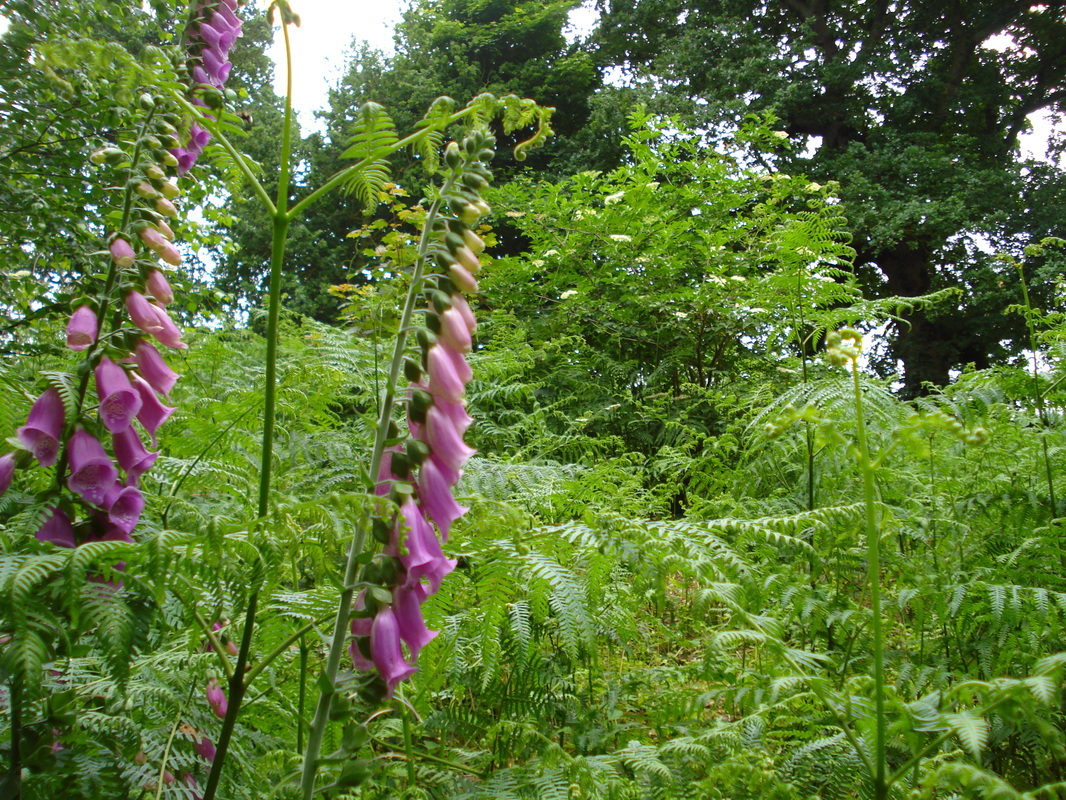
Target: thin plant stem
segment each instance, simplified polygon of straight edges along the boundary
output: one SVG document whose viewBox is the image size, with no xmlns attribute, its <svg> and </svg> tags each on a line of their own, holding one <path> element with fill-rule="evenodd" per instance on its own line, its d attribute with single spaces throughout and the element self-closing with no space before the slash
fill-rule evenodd
<svg viewBox="0 0 1066 800">
<path fill-rule="evenodd" d="M 1017 266 L 1025 311 L 1025 321 L 1028 333 L 1030 349 L 1032 354 L 1032 377 L 1033 395 L 1041 425 L 1041 441 L 1045 472 L 1048 488 L 1051 518 L 1057 517 L 1057 506 L 1055 494 L 1053 470 L 1049 452 L 1047 437 L 1048 422 L 1043 393 L 1040 389 L 1040 382 L 1038 366 L 1038 353 L 1035 327 L 1033 321 L 1033 313 L 1022 264 L 1017 261 Z M 1060 553 L 1061 565 L 1066 569 L 1066 554 Z"/>
<path fill-rule="evenodd" d="M 874 764 L 875 770 L 873 777 L 875 800 L 887 800 L 889 783 L 886 778 L 886 741 L 887 737 L 885 713 L 883 636 L 880 582 L 880 547 L 876 492 L 876 467 L 870 457 L 863 414 L 862 394 L 857 363 L 853 360 L 851 365 L 856 419 L 856 444 L 858 460 L 863 482 L 863 496 L 865 512 L 865 533 L 867 541 L 869 594 L 871 609 L 872 654 L 874 670 L 875 742 Z"/>
<path fill-rule="evenodd" d="M 414 787 L 417 783 L 417 778 L 415 760 L 413 748 L 412 726 L 410 719 L 410 710 L 405 703 L 401 703 L 401 713 L 403 729 L 403 735 L 407 766 L 407 778 L 409 787 Z"/>
<path fill-rule="evenodd" d="M 354 531 L 348 554 L 330 649 L 320 682 L 321 689 L 314 718 L 309 731 L 301 778 L 301 796 L 306 800 L 313 796 L 319 756 L 333 698 L 336 693 L 336 681 L 348 636 L 349 619 L 369 520 L 365 520 Z M 393 411 L 396 388 L 401 373 L 407 338 L 419 293 L 420 295 L 432 228 L 440 212 L 441 198 L 449 192 L 456 178 L 455 171 L 449 173 L 440 194 L 433 203 L 424 221 L 410 283 L 400 320 L 381 404 L 374 445 L 372 450 L 369 475 L 373 481 L 379 473 Z"/>
<path fill-rule="evenodd" d="M 291 157 L 292 93 L 291 45 L 287 25 L 282 25 L 287 65 L 287 85 L 283 123 L 276 205 L 265 198 L 273 217 L 273 229 L 268 296 L 267 346 L 264 381 L 264 407 L 261 464 L 257 517 L 261 521 L 268 515 L 272 470 L 277 388 L 276 383 L 278 329 L 284 256 L 290 218 L 283 211 L 287 203 Z M 227 709 L 216 746 L 216 754 L 203 795 L 203 800 L 213 800 L 219 783 L 222 768 L 242 701 L 249 684 L 245 674 L 249 659 L 259 598 L 260 565 L 257 564 L 247 605 L 240 647 L 228 685 Z M 228 150 L 233 147 L 220 135 L 220 139 Z"/>
</svg>

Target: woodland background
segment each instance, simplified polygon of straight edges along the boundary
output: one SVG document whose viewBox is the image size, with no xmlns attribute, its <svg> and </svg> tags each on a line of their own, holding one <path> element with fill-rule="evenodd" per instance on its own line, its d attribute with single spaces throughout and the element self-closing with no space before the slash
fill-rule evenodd
<svg viewBox="0 0 1066 800">
<path fill-rule="evenodd" d="M 555 108 L 555 138 L 519 166 L 500 145 L 484 234 L 495 259 L 483 278 L 467 441 L 478 449 L 459 489 L 471 508 L 446 547 L 461 565 L 426 607 L 429 626 L 440 631 L 399 703 L 362 721 L 365 775 L 336 798 L 841 798 L 873 796 L 852 740 L 871 741 L 871 600 L 861 469 L 854 455 L 859 413 L 872 452 L 893 451 L 876 465 L 889 740 L 894 797 L 1061 797 L 1066 748 L 1060 681 L 1066 607 L 1063 450 L 1066 177 L 1060 117 L 1066 92 L 1066 3 L 964 0 L 604 0 L 589 39 L 567 41 L 569 1 L 417 0 L 403 16 L 394 57 L 358 49 L 321 112 L 326 131 L 299 138 L 295 200 L 337 171 L 355 112 L 369 99 L 386 106 L 400 131 L 410 130 L 436 95 L 519 94 Z M 190 345 L 175 396 L 181 411 L 163 432 L 133 570 L 145 579 L 105 599 L 71 592 L 66 573 L 29 571 L 27 558 L 47 554 L 17 513 L 38 488 L 28 479 L 1 498 L 0 627 L 6 637 L 32 629 L 41 647 L 4 652 L 2 677 L 35 675 L 36 700 L 22 753 L 25 797 L 192 797 L 187 787 L 151 783 L 163 758 L 193 766 L 192 740 L 173 733 L 176 718 L 195 731 L 218 725 L 200 694 L 211 661 L 190 610 L 199 604 L 238 620 L 252 579 L 264 597 L 257 648 L 267 652 L 305 623 L 328 615 L 351 522 L 333 498 L 366 485 L 364 459 L 413 234 L 410 211 L 427 181 L 415 157 L 392 162 L 392 182 L 369 205 L 353 195 L 314 208 L 293 226 L 287 264 L 273 511 L 255 526 L 257 410 L 262 401 L 262 309 L 271 228 L 236 175 L 205 160 L 185 182 L 187 269 L 178 279 Z M 84 279 L 98 273 L 105 204 L 85 157 L 124 123 L 119 74 L 104 80 L 73 63 L 41 70 L 42 43 L 62 33 L 116 42 L 129 52 L 174 39 L 179 2 L 5 1 L 0 10 L 12 23 L 0 48 L 0 355 L 0 427 L 10 434 L 26 417 L 40 373 L 69 364 L 61 332 Z M 320 641 L 310 632 L 272 665 L 242 715 L 221 797 L 287 797 L 307 723 Z M 282 114 L 265 49 L 272 32 L 263 10 L 247 5 L 231 81 L 248 124 L 240 146 L 275 183 Z M 849 372 L 825 361 L 825 334 L 844 325 L 867 333 L 858 412 Z M 1017 138 L 1038 111 L 1053 121 L 1046 159 L 1024 159 Z M 250 550 L 267 568 L 249 576 Z"/>
</svg>

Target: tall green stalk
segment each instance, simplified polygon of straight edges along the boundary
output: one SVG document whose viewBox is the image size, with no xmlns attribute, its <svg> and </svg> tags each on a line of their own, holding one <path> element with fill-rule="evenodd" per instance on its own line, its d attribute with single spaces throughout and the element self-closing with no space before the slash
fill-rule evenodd
<svg viewBox="0 0 1066 800">
<path fill-rule="evenodd" d="M 1045 472 L 1048 488 L 1051 518 L 1057 517 L 1057 506 L 1055 494 L 1053 469 L 1049 453 L 1047 434 L 1049 426 L 1044 399 L 1044 394 L 1041 390 L 1038 363 L 1038 352 L 1035 326 L 1033 320 L 1033 313 L 1022 264 L 1019 260 L 1016 264 L 1023 297 L 1024 315 L 1032 358 L 1031 362 L 1032 392 L 1041 426 L 1041 441 Z M 1062 553 L 1059 558 L 1066 569 L 1066 553 Z"/>
<path fill-rule="evenodd" d="M 276 202 L 272 204 L 273 230 L 268 290 L 267 345 L 264 381 L 264 407 L 260 478 L 257 511 L 257 516 L 261 521 L 268 513 L 271 486 L 277 390 L 276 383 L 278 330 L 284 257 L 290 217 L 287 213 L 290 174 L 292 111 L 292 77 L 291 48 L 288 26 L 283 24 L 287 72 L 287 82 Z M 245 676 L 250 654 L 259 597 L 259 584 L 262 578 L 260 564 L 254 567 L 240 644 L 233 673 L 228 682 L 227 709 L 216 746 L 216 753 L 202 799 L 213 800 L 220 779 L 221 771 L 243 699 L 249 684 Z"/>
<path fill-rule="evenodd" d="M 886 800 L 888 793 L 886 766 L 886 727 L 884 689 L 884 651 L 880 577 L 880 534 L 877 504 L 876 475 L 876 465 L 870 457 L 863 413 L 862 394 L 858 366 L 853 359 L 851 364 L 856 425 L 856 454 L 863 481 L 863 498 L 865 514 L 865 534 L 867 542 L 868 574 L 867 578 L 871 612 L 872 655 L 874 671 L 875 739 L 874 768 L 874 800 Z"/>
<path fill-rule="evenodd" d="M 370 523 L 369 517 L 354 531 L 348 554 L 330 649 L 320 682 L 321 689 L 315 715 L 309 731 L 301 778 L 301 796 L 307 800 L 312 797 L 322 742 L 329 719 L 329 711 L 337 691 L 336 681 L 348 639 L 350 615 L 359 573 L 360 563 L 359 557 L 363 552 L 367 529 Z M 369 474 L 373 479 L 379 474 L 395 402 L 396 388 L 400 378 L 407 339 L 418 298 L 421 293 L 424 272 L 433 226 L 439 215 L 441 200 L 439 196 L 432 205 L 424 221 L 410 283 L 401 317 L 381 403 Z M 451 171 L 446 180 L 440 196 L 446 195 L 452 188 L 456 175 Z"/>
</svg>

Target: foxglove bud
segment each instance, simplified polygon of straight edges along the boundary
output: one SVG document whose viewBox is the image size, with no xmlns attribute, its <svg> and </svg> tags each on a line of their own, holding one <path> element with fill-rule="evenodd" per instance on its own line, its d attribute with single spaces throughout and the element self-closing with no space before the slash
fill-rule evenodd
<svg viewBox="0 0 1066 800">
<path fill-rule="evenodd" d="M 127 240 L 121 237 L 116 236 L 112 241 L 109 248 L 111 256 L 114 262 L 118 267 L 123 268 L 131 266 L 135 260 L 135 252 Z"/>
<path fill-rule="evenodd" d="M 481 266 L 479 260 L 472 250 L 464 245 L 455 252 L 455 256 L 459 264 L 467 270 L 472 275 L 476 275 L 480 272 Z"/>
<path fill-rule="evenodd" d="M 228 703 L 225 694 L 219 685 L 217 680 L 211 679 L 208 684 L 206 692 L 206 696 L 209 704 L 216 715 L 220 718 L 224 718 L 228 709 Z"/>
<path fill-rule="evenodd" d="M 177 185 L 170 181 L 163 181 L 161 185 L 160 191 L 165 198 L 172 200 L 180 195 L 180 190 Z"/>
<path fill-rule="evenodd" d="M 134 352 L 138 370 L 151 387 L 165 396 L 169 396 L 170 392 L 177 381 L 178 375 L 168 367 L 157 349 L 147 341 L 141 340 L 138 344 Z"/>
<path fill-rule="evenodd" d="M 171 288 L 164 274 L 159 269 L 153 269 L 149 271 L 146 282 L 146 289 L 158 303 L 165 306 L 173 302 L 174 296 Z"/>
<path fill-rule="evenodd" d="M 462 265 L 457 263 L 450 265 L 449 276 L 457 288 L 462 291 L 470 293 L 476 293 L 479 289 L 479 284 L 472 274 Z"/>
<path fill-rule="evenodd" d="M 83 351 L 90 347 L 96 340 L 99 328 L 96 314 L 90 306 L 82 305 L 74 313 L 69 320 L 66 332 L 66 339 L 68 347 L 77 352 Z"/>
<path fill-rule="evenodd" d="M 143 332 L 153 336 L 163 330 L 163 324 L 156 313 L 156 307 L 151 304 L 143 294 L 132 290 L 126 297 L 126 307 L 132 322 Z"/>
<path fill-rule="evenodd" d="M 468 228 L 463 231 L 463 238 L 466 245 L 475 255 L 481 252 L 485 249 L 485 243 L 480 237 Z"/>
<path fill-rule="evenodd" d="M 155 211 L 163 216 L 172 217 L 177 215 L 177 209 L 171 201 L 165 197 L 160 197 L 155 200 L 154 207 Z"/>
</svg>

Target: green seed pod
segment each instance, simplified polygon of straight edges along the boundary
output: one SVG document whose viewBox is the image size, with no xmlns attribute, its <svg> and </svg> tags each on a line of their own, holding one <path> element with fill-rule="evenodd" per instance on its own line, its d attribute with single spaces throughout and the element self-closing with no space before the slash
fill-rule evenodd
<svg viewBox="0 0 1066 800">
<path fill-rule="evenodd" d="M 426 413 L 433 402 L 433 396 L 427 391 L 415 388 L 412 392 L 409 404 L 409 415 L 417 422 L 421 422 L 425 420 Z"/>
<path fill-rule="evenodd" d="M 440 334 L 441 328 L 441 324 L 439 316 L 436 314 L 431 312 L 427 309 L 425 322 L 427 329 L 436 336 Z"/>
<path fill-rule="evenodd" d="M 489 162 L 493 160 L 496 154 L 494 149 L 486 148 L 481 150 L 478 154 L 478 159 L 483 162 Z"/>
<path fill-rule="evenodd" d="M 333 694 L 329 712 L 329 720 L 336 722 L 345 720 L 352 715 L 352 703 L 346 696 L 339 692 Z"/>
<path fill-rule="evenodd" d="M 426 292 L 427 298 L 438 314 L 442 314 L 451 308 L 453 304 L 450 296 L 439 290 L 435 289 Z M 438 330 L 433 332 L 440 332 Z"/>
<path fill-rule="evenodd" d="M 443 242 L 449 252 L 453 254 L 457 252 L 457 250 L 465 244 L 463 235 L 450 231 L 444 235 Z"/>
<path fill-rule="evenodd" d="M 410 478 L 410 465 L 405 453 L 393 452 L 390 459 L 391 469 L 394 474 L 399 477 L 405 479 Z"/>
<path fill-rule="evenodd" d="M 143 93 L 138 97 L 138 102 L 141 108 L 147 111 L 150 111 L 154 109 L 156 104 L 155 101 L 151 95 L 147 93 Z"/>
<path fill-rule="evenodd" d="M 460 166 L 462 159 L 458 143 L 454 141 L 448 143 L 444 153 L 445 162 L 450 169 L 455 169 Z"/>
<path fill-rule="evenodd" d="M 405 358 L 403 363 L 404 373 L 407 380 L 411 383 L 416 383 L 420 381 L 422 376 L 422 371 L 420 366 L 413 360 L 409 358 Z"/>
<path fill-rule="evenodd" d="M 431 452 L 429 445 L 417 439 L 408 439 L 405 447 L 407 456 L 410 464 L 414 466 L 419 466 Z"/>
</svg>

